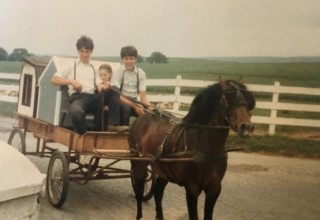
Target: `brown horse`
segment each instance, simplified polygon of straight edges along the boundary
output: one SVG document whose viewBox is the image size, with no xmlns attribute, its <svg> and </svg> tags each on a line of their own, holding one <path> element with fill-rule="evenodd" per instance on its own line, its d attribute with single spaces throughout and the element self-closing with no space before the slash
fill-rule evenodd
<svg viewBox="0 0 320 220">
<path fill-rule="evenodd" d="M 243 137 L 247 137 L 251 135 L 253 128 L 250 112 L 255 106 L 255 100 L 251 92 L 249 92 L 243 84 L 230 80 L 226 80 L 210 86 L 205 89 L 195 97 L 191 105 L 190 110 L 186 116 L 180 121 L 173 116 L 165 112 L 159 111 L 150 112 L 138 117 L 132 126 L 129 133 L 129 144 L 132 151 L 138 153 L 140 156 L 153 157 L 151 164 L 158 177 L 153 190 L 156 207 L 156 219 L 163 219 L 162 204 L 162 199 L 165 187 L 169 181 L 185 187 L 189 219 L 198 219 L 197 204 L 199 194 L 203 191 L 205 192 L 205 198 L 204 219 L 212 219 L 213 209 L 221 191 L 221 182 L 224 176 L 227 166 L 227 155 L 225 147 L 225 143 L 231 128 Z M 147 166 L 149 162 L 136 160 L 131 162 L 134 180 L 135 184 L 134 188 L 137 205 L 137 219 L 142 219 L 142 202 L 146 172 Z M 180 160 L 188 158 L 193 160 Z M 168 157 L 173 160 L 168 162 Z"/>
</svg>

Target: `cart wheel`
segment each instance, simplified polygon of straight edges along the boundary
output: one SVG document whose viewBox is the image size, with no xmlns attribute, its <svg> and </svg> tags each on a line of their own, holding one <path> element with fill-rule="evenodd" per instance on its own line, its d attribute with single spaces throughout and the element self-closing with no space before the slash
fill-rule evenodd
<svg viewBox="0 0 320 220">
<path fill-rule="evenodd" d="M 149 200 L 153 197 L 153 189 L 155 182 L 157 178 L 157 177 L 154 173 L 151 165 L 148 165 L 147 168 L 147 174 L 145 178 L 145 182 L 143 198 L 142 200 L 145 202 Z M 134 179 L 132 176 L 131 179 L 132 186 L 134 189 L 135 184 Z"/>
<path fill-rule="evenodd" d="M 12 146 L 16 149 L 23 154 L 26 154 L 26 143 L 24 135 L 22 130 L 18 128 L 14 128 L 11 133 L 8 140 L 8 144 Z"/>
<path fill-rule="evenodd" d="M 47 176 L 47 185 L 46 189 L 49 201 L 53 207 L 59 208 L 63 205 L 66 199 L 68 190 L 69 182 L 69 167 L 67 159 L 64 153 L 60 151 L 55 151 L 51 157 L 48 167 Z"/>
</svg>

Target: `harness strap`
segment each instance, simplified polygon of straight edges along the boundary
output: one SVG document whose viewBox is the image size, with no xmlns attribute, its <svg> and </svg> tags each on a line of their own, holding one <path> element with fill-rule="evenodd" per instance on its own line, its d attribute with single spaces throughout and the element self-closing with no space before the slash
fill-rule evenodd
<svg viewBox="0 0 320 220">
<path fill-rule="evenodd" d="M 182 133 L 184 133 L 184 138 L 185 144 L 184 149 L 186 153 L 188 146 L 187 148 L 186 137 L 186 130 L 184 125 L 181 130 L 180 128 L 180 130 L 177 136 L 176 141 L 171 153 L 176 153 L 176 149 L 178 144 L 178 142 Z"/>
<path fill-rule="evenodd" d="M 171 125 L 167 131 L 162 143 L 158 148 L 154 160 L 158 160 L 161 156 L 163 152 L 163 151 L 167 146 L 167 141 L 170 136 L 172 132 L 176 127 L 177 124 L 175 120 L 171 119 L 170 122 Z M 161 112 L 160 114 L 160 119 L 158 127 L 160 126 L 161 118 Z"/>
</svg>

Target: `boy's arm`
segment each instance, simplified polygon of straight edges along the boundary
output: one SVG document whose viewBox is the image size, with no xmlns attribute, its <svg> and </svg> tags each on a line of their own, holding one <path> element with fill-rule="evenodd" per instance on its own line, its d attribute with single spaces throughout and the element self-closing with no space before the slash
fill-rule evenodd
<svg viewBox="0 0 320 220">
<path fill-rule="evenodd" d="M 141 69 L 138 69 L 140 70 L 139 79 L 140 83 L 139 84 L 139 92 L 140 100 L 148 110 L 153 110 L 154 106 L 151 104 L 150 103 L 147 97 L 146 89 L 147 89 L 146 76 L 145 72 Z"/>
<path fill-rule="evenodd" d="M 147 106 L 151 105 L 150 104 L 147 97 L 146 91 L 140 91 L 139 93 L 141 102 Z"/>
<path fill-rule="evenodd" d="M 120 99 L 121 103 L 125 104 L 129 106 L 134 109 L 137 114 L 140 115 L 144 114 L 144 110 L 143 106 L 127 99 L 121 95 L 120 94 Z"/>
<path fill-rule="evenodd" d="M 82 90 L 82 85 L 76 80 L 69 77 L 70 73 L 71 75 L 73 71 L 72 67 L 68 67 L 68 68 L 63 69 L 56 72 L 51 80 L 51 83 L 54 85 L 60 86 L 65 85 L 71 85 L 75 91 L 81 92 Z"/>
<path fill-rule="evenodd" d="M 51 83 L 54 85 L 60 86 L 65 85 L 71 85 L 74 89 L 75 90 L 79 92 L 81 92 L 82 88 L 81 84 L 75 80 L 73 79 L 68 79 L 61 77 L 55 75 L 51 80 Z"/>
<path fill-rule="evenodd" d="M 146 91 L 140 91 L 139 93 L 141 102 L 145 105 L 148 110 L 152 110 L 154 109 L 154 105 L 150 103 L 147 97 L 147 95 Z"/>
</svg>

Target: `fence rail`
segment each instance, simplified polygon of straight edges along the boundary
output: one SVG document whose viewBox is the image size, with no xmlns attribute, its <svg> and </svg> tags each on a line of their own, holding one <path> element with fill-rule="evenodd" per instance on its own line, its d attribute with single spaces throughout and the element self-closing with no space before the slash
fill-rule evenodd
<svg viewBox="0 0 320 220">
<path fill-rule="evenodd" d="M 320 96 L 320 88 L 293 87 L 287 86 L 281 86 L 279 82 L 275 82 L 274 85 L 267 85 L 247 84 L 248 89 L 256 93 L 272 93 L 272 101 L 256 101 L 256 108 L 271 110 L 270 116 L 262 116 L 252 115 L 252 122 L 259 124 L 269 124 L 269 135 L 275 135 L 276 125 L 303 126 L 306 127 L 316 127 L 320 128 L 320 120 L 316 119 L 287 118 L 277 116 L 279 110 L 311 112 L 320 113 L 320 104 L 305 104 L 281 102 L 279 100 L 279 94 L 296 94 L 303 95 Z M 184 96 L 180 95 L 181 87 L 205 87 L 211 84 L 215 83 L 215 81 L 186 80 L 182 79 L 179 75 L 176 79 L 168 80 L 164 80 L 152 79 L 148 80 L 148 86 L 174 86 L 175 90 L 174 95 L 147 95 L 151 101 L 174 102 L 173 111 L 182 114 L 186 114 L 186 111 L 179 111 L 179 107 L 181 103 L 186 103 L 190 104 L 193 100 L 193 96 Z"/>
<path fill-rule="evenodd" d="M 252 122 L 259 124 L 269 124 L 269 134 L 274 136 L 277 125 L 300 126 L 320 128 L 320 119 L 314 119 L 290 118 L 279 117 L 278 112 L 279 110 L 311 112 L 320 113 L 320 104 L 305 104 L 281 102 L 279 100 L 279 94 L 295 94 L 315 96 L 320 96 L 320 88 L 293 87 L 287 86 L 281 86 L 279 82 L 275 82 L 274 85 L 269 85 L 247 84 L 248 89 L 256 93 L 268 93 L 272 94 L 272 99 L 268 101 L 256 101 L 256 108 L 270 110 L 270 116 L 264 116 L 252 115 Z M 173 107 L 172 111 L 185 115 L 187 111 L 180 111 L 181 104 L 190 104 L 194 97 L 181 94 L 181 88 L 184 87 L 203 88 L 216 82 L 214 81 L 188 80 L 182 79 L 182 77 L 178 75 L 175 79 L 148 79 L 147 82 L 148 87 L 174 87 L 174 94 L 149 94 L 148 97 L 151 102 L 173 102 Z M 0 90 L 11 90 L 18 91 L 18 86 L 14 85 L 0 85 Z M 0 96 L 0 101 L 13 102 L 17 102 L 17 97 Z M 11 79 L 19 79 L 19 74 L 0 74 L 0 78 L 11 77 Z"/>
<path fill-rule="evenodd" d="M 10 85 L 0 84 L 0 101 L 6 102 L 17 103 L 18 99 L 18 97 L 14 96 L 10 96 L 10 92 L 18 92 L 19 88 L 19 86 L 17 85 Z M 0 73 L 0 79 L 11 80 L 19 80 L 20 78 L 20 74 L 8 73 Z"/>
<path fill-rule="evenodd" d="M 0 73 L 0 79 L 6 79 L 15 80 L 19 80 L 20 78 L 20 74 L 5 73 Z"/>
</svg>

